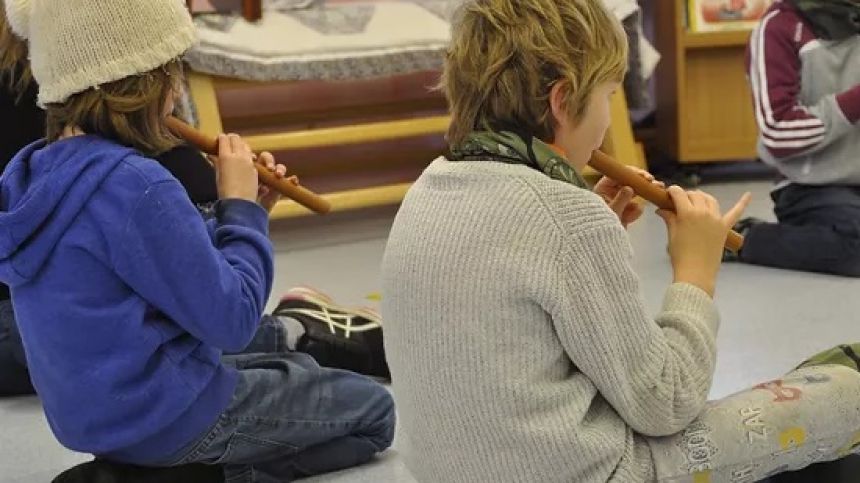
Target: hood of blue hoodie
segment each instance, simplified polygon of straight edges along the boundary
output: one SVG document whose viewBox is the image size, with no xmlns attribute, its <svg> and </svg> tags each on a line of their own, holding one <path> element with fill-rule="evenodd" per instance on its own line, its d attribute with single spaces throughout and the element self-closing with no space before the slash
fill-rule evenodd
<svg viewBox="0 0 860 483">
<path fill-rule="evenodd" d="M 46 145 L 43 139 L 26 147 L 14 157 L 0 179 L 0 281 L 14 287 L 26 283 L 39 273 L 57 244 L 103 182 L 126 157 L 138 152 L 95 136 L 77 136 Z"/>
</svg>

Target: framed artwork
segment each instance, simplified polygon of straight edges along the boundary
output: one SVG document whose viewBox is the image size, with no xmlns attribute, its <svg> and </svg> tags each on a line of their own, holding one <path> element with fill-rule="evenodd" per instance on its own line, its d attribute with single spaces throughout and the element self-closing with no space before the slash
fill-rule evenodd
<svg viewBox="0 0 860 483">
<path fill-rule="evenodd" d="M 753 28 L 775 0 L 688 0 L 688 9 L 689 29 L 694 32 L 700 32 L 730 30 L 749 30 Z"/>
</svg>

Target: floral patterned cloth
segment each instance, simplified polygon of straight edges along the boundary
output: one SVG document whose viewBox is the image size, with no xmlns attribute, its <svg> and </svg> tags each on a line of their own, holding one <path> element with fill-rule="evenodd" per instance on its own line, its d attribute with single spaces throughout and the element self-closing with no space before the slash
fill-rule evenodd
<svg viewBox="0 0 860 483">
<path fill-rule="evenodd" d="M 834 460 L 854 452 L 860 443 L 860 376 L 853 362 L 841 356 L 834 359 L 833 354 L 845 354 L 839 349 L 814 357 L 812 365 L 805 365 L 780 379 L 763 383 L 734 395 L 709 403 L 705 411 L 690 425 L 678 434 L 662 438 L 648 438 L 658 480 L 663 483 L 752 483 L 776 474 L 799 469 L 812 464 Z M 814 365 L 814 360 L 831 363 L 838 359 L 840 364 Z"/>
</svg>

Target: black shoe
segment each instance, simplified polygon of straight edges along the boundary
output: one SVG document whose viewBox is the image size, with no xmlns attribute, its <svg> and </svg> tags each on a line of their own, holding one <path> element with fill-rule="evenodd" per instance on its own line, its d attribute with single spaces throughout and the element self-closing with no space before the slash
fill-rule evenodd
<svg viewBox="0 0 860 483">
<path fill-rule="evenodd" d="M 740 260 L 739 254 L 728 249 L 724 248 L 722 256 L 722 263 L 728 263 L 739 262 Z"/>
<path fill-rule="evenodd" d="M 217 483 L 225 481 L 222 467 L 218 466 L 199 464 L 193 464 L 175 467 L 159 468 L 149 468 L 110 462 L 99 459 L 79 465 L 67 470 L 53 479 L 52 483 Z"/>
<path fill-rule="evenodd" d="M 751 227 L 761 223 L 765 223 L 765 220 L 753 217 L 748 217 L 738 221 L 733 227 L 734 231 L 745 237 L 747 236 Z M 740 261 L 740 255 L 727 249 L 725 249 L 723 253 L 722 260 L 725 263 Z"/>
<path fill-rule="evenodd" d="M 286 293 L 272 315 L 279 317 L 289 317 L 301 323 L 306 333 L 300 337 L 295 350 L 311 355 L 321 366 L 348 370 L 368 376 L 390 380 L 390 373 L 384 353 L 381 317 L 377 312 L 369 308 L 355 309 L 342 307 L 336 304 L 326 295 L 306 287 L 293 288 Z"/>
<path fill-rule="evenodd" d="M 740 220 L 733 226 L 733 230 L 737 232 L 743 236 L 747 236 L 748 233 L 751 227 L 762 223 L 766 223 L 766 221 L 758 218 L 752 217 L 748 217 Z"/>
</svg>

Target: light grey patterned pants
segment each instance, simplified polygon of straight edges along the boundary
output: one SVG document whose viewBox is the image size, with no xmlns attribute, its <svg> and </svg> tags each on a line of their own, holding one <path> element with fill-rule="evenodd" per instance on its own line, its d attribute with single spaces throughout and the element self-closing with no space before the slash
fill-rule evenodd
<svg viewBox="0 0 860 483">
<path fill-rule="evenodd" d="M 658 481 L 668 483 L 751 483 L 778 473 L 800 469 L 811 464 L 833 460 L 849 455 L 860 443 L 860 372 L 842 365 L 823 365 L 798 369 L 778 380 L 767 382 L 717 401 L 710 402 L 702 415 L 682 432 L 668 437 L 647 439 L 651 448 Z"/>
</svg>

